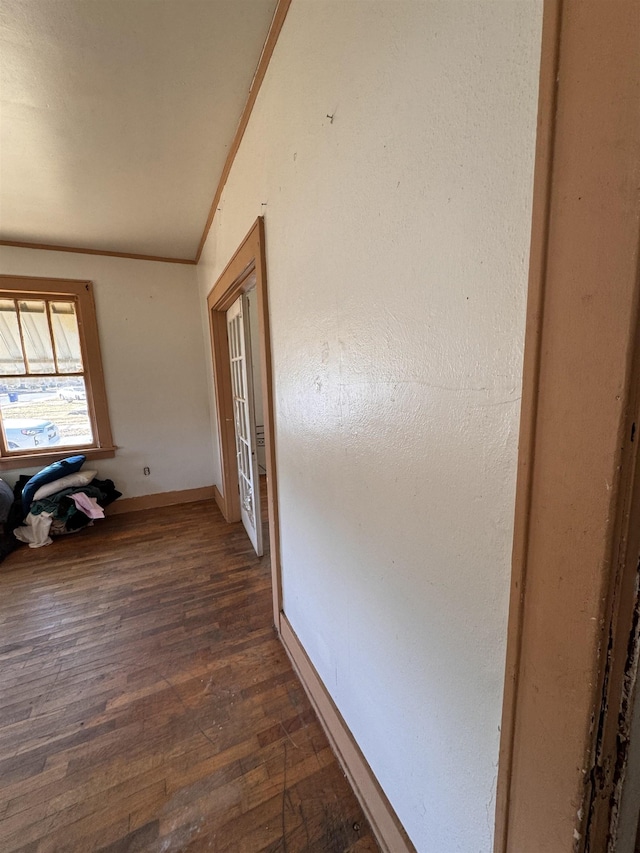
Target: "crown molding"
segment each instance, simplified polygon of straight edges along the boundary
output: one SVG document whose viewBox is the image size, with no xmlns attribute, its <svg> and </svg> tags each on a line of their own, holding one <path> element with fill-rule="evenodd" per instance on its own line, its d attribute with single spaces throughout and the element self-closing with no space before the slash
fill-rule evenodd
<svg viewBox="0 0 640 853">
<path fill-rule="evenodd" d="M 64 246 L 52 244 L 36 243 L 6 240 L 0 240 L 0 246 L 74 253 L 131 259 L 181 264 L 194 265 L 197 261 L 190 259 L 174 258 L 134 253 L 130 253 L 79 247 Z"/>
<path fill-rule="evenodd" d="M 217 209 L 218 204 L 242 140 L 279 36 L 292 0 L 279 0 L 249 92 L 248 98 L 224 166 L 202 235 L 195 259 L 195 264 L 199 262 L 208 235 Z"/>
</svg>

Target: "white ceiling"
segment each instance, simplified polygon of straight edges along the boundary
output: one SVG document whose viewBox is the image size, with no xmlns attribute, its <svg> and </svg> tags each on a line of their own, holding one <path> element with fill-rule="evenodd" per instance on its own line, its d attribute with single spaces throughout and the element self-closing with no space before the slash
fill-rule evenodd
<svg viewBox="0 0 640 853">
<path fill-rule="evenodd" d="M 276 0 L 0 0 L 0 239 L 194 259 L 223 166 L 243 109 L 276 6 Z"/>
</svg>

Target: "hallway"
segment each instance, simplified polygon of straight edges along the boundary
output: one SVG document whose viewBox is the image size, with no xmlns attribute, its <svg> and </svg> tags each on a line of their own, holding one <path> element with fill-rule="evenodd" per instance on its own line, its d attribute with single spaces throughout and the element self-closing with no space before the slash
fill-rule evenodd
<svg viewBox="0 0 640 853">
<path fill-rule="evenodd" d="M 213 851 L 217 853 L 375 853 L 378 849 L 361 810 L 340 769 L 272 626 L 269 556 L 257 560 L 241 525 L 226 525 L 213 501 L 114 516 L 76 535 L 61 538 L 41 550 L 20 549 L 0 566 L 0 848 L 6 853 Z"/>
</svg>

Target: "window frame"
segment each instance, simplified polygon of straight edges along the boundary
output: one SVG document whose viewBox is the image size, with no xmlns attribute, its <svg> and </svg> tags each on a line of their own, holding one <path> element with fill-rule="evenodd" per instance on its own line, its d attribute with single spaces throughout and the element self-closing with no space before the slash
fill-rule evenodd
<svg viewBox="0 0 640 853">
<path fill-rule="evenodd" d="M 72 298 L 75 303 L 84 373 L 88 413 L 93 435 L 93 442 L 39 450 L 9 451 L 6 444 L 3 431 L 0 427 L 0 471 L 10 470 L 22 467 L 44 466 L 72 454 L 80 452 L 89 459 L 112 458 L 115 454 L 107 403 L 92 282 L 83 280 L 4 275 L 0 274 L 0 298 L 19 298 L 36 299 L 40 297 L 50 301 L 56 298 L 68 300 Z"/>
</svg>

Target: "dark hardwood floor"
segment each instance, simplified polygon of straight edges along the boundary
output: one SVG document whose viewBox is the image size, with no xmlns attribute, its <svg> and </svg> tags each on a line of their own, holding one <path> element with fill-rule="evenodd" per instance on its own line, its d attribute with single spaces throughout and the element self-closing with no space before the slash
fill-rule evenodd
<svg viewBox="0 0 640 853">
<path fill-rule="evenodd" d="M 21 548 L 0 565 L 0 852 L 47 853 L 98 851 L 104 853 L 206 851 L 217 853 L 361 853 L 378 850 L 362 812 L 341 771 L 272 627 L 269 558 L 256 559 L 241 525 L 227 525 L 212 501 L 110 517 L 90 528 L 37 550 Z"/>
</svg>

